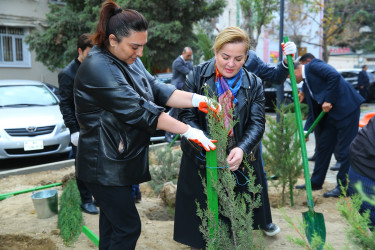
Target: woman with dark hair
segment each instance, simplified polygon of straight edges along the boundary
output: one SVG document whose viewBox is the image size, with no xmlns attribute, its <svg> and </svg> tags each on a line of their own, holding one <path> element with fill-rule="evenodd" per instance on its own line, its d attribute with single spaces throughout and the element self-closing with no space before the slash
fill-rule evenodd
<svg viewBox="0 0 375 250">
<path fill-rule="evenodd" d="M 133 199 L 131 195 L 131 185 L 151 180 L 148 165 L 148 150 L 151 135 L 158 129 L 165 130 L 176 134 L 180 134 L 188 139 L 196 141 L 207 150 L 215 149 L 215 145 L 199 130 L 191 127 L 171 117 L 164 112 L 163 106 L 167 106 L 179 108 L 193 108 L 207 103 L 207 97 L 178 90 L 173 86 L 159 82 L 149 74 L 138 57 L 142 57 L 143 49 L 147 41 L 147 34 L 148 24 L 143 15 L 134 10 L 123 10 L 114 2 L 110 0 L 103 3 L 97 28 L 93 38 L 94 47 L 80 67 L 76 75 L 74 92 L 75 96 L 76 114 L 80 127 L 76 167 L 77 178 L 84 182 L 100 205 L 100 238 L 99 249 L 134 249 L 141 230 L 141 222 Z"/>
</svg>

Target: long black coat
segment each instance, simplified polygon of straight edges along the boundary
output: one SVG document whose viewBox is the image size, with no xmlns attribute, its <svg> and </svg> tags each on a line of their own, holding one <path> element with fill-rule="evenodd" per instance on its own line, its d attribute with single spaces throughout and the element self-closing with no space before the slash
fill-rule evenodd
<svg viewBox="0 0 375 250">
<path fill-rule="evenodd" d="M 253 74 L 248 72 L 243 68 L 242 82 L 241 87 L 237 95 L 238 104 L 235 108 L 234 113 L 234 118 L 240 121 L 234 126 L 234 132 L 236 143 L 236 147 L 240 147 L 248 156 L 252 152 L 257 160 L 250 163 L 254 167 L 256 179 L 256 184 L 260 184 L 263 188 L 261 195 L 263 206 L 254 211 L 254 228 L 264 228 L 268 221 L 271 221 L 271 214 L 270 210 L 266 183 L 261 162 L 261 156 L 257 145 L 261 139 L 264 132 L 265 125 L 264 102 L 265 100 L 260 79 Z M 200 220 L 196 213 L 196 199 L 205 209 L 206 205 L 206 198 L 198 171 L 204 178 L 206 175 L 205 162 L 198 159 L 187 140 L 181 140 L 181 147 L 183 152 L 178 182 L 175 216 L 174 233 L 174 240 L 186 245 L 197 248 L 201 248 L 205 247 L 205 242 L 199 230 Z M 204 95 L 204 85 L 208 84 L 213 91 L 216 92 L 215 79 L 215 61 L 213 60 L 204 63 L 193 68 L 186 80 L 183 90 Z M 202 130 L 208 134 L 208 125 L 205 114 L 195 109 L 182 109 L 180 113 L 179 119 L 185 123 L 191 126 Z M 240 192 L 244 190 L 239 185 L 236 189 Z M 239 183 L 244 183 L 246 180 L 239 180 Z"/>
<path fill-rule="evenodd" d="M 83 181 L 108 186 L 124 186 L 136 184 L 150 180 L 150 176 L 148 164 L 148 150 L 151 135 L 155 132 L 159 116 L 164 109 L 166 103 L 176 87 L 156 81 L 147 71 L 139 59 L 129 66 L 117 58 L 107 50 L 94 46 L 79 68 L 76 76 L 74 89 L 77 119 L 80 126 L 80 133 L 78 150 L 76 160 L 76 170 L 77 178 Z"/>
</svg>

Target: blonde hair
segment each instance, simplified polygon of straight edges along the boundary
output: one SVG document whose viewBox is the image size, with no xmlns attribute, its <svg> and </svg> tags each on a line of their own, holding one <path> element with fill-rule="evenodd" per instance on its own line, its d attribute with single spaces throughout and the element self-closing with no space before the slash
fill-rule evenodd
<svg viewBox="0 0 375 250">
<path fill-rule="evenodd" d="M 244 43 L 246 47 L 246 49 L 245 54 L 250 48 L 250 40 L 248 35 L 245 31 L 240 28 L 236 27 L 227 27 L 218 34 L 215 40 L 215 42 L 213 46 L 214 51 L 220 51 L 225 44 L 230 43 Z"/>
</svg>

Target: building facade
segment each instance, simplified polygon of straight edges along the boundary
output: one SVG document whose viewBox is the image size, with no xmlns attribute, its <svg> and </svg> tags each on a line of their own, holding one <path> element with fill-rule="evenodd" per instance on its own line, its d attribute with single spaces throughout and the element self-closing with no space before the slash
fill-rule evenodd
<svg viewBox="0 0 375 250">
<path fill-rule="evenodd" d="M 19 79 L 36 80 L 52 84 L 57 86 L 57 76 L 58 72 L 52 72 L 40 62 L 35 61 L 36 56 L 34 51 L 29 51 L 28 45 L 25 42 L 25 37 L 33 30 L 41 31 L 45 26 L 46 13 L 49 12 L 48 4 L 60 4 L 62 1 L 42 0 L 0 0 L 0 79 Z"/>
</svg>

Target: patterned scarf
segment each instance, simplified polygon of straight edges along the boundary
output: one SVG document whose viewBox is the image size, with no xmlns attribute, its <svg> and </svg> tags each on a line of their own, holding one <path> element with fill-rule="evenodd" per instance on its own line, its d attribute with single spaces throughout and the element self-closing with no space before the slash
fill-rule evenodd
<svg viewBox="0 0 375 250">
<path fill-rule="evenodd" d="M 224 112 L 224 124 L 228 129 L 229 123 L 234 118 L 230 115 L 229 110 L 233 108 L 238 102 L 236 98 L 239 89 L 240 89 L 242 77 L 242 67 L 240 70 L 234 77 L 230 78 L 224 78 L 221 74 L 216 67 L 215 73 L 217 74 L 215 76 L 216 82 L 215 82 L 217 90 L 218 100 L 222 107 Z M 229 133 L 229 137 L 233 137 L 233 128 Z"/>
</svg>

